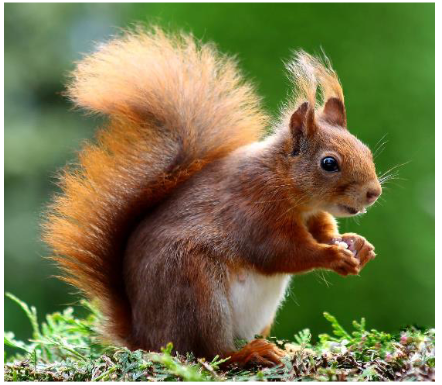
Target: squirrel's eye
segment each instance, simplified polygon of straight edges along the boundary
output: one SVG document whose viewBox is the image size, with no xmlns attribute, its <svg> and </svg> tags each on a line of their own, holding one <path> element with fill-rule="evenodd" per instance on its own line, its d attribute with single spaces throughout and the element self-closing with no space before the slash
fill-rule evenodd
<svg viewBox="0 0 442 385">
<path fill-rule="evenodd" d="M 339 168 L 337 160 L 335 158 L 328 156 L 329 157 L 324 157 L 321 161 L 321 167 L 326 171 L 331 172 L 335 172 L 339 171 Z"/>
</svg>

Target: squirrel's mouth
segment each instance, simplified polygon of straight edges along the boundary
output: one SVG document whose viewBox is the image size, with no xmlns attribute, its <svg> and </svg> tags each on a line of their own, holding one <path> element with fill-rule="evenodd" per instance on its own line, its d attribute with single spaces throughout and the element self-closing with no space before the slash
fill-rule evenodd
<svg viewBox="0 0 442 385">
<path fill-rule="evenodd" d="M 341 204 L 339 204 L 339 207 L 340 209 L 348 214 L 352 215 L 361 214 L 366 212 L 365 208 L 360 210 L 357 209 L 353 207 Z"/>
</svg>

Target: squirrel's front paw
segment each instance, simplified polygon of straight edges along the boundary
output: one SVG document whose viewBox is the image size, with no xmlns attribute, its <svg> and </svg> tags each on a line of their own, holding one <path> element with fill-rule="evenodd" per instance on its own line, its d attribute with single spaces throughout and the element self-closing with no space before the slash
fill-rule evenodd
<svg viewBox="0 0 442 385">
<path fill-rule="evenodd" d="M 328 262 L 326 268 L 334 271 L 341 275 L 346 276 L 350 274 L 357 275 L 360 269 L 360 263 L 358 259 L 354 256 L 353 252 L 344 247 L 339 241 L 338 243 L 334 245 L 329 247 L 328 251 L 329 257 Z"/>
<path fill-rule="evenodd" d="M 363 237 L 353 233 L 346 233 L 341 236 L 341 241 L 346 243 L 348 246 L 348 248 L 359 261 L 361 270 L 364 267 L 366 263 L 375 258 L 376 255 L 374 251 L 374 246 L 370 243 Z"/>
</svg>

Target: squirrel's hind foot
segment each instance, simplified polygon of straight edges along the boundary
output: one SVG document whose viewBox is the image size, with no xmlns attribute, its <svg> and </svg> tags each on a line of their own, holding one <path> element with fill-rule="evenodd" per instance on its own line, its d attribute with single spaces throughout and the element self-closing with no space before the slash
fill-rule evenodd
<svg viewBox="0 0 442 385">
<path fill-rule="evenodd" d="M 288 354 L 274 344 L 264 339 L 256 339 L 247 344 L 240 350 L 232 354 L 230 358 L 226 363 L 227 366 L 236 365 L 242 368 L 253 366 L 258 366 L 269 367 L 282 365 L 281 358 Z"/>
</svg>

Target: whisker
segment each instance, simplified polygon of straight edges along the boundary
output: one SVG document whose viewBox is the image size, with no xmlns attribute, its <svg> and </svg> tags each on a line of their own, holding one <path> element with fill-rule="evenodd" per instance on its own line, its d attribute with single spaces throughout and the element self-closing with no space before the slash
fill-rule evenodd
<svg viewBox="0 0 442 385">
<path fill-rule="evenodd" d="M 380 145 L 378 149 L 377 148 L 373 154 L 373 158 L 375 159 L 383 152 L 386 147 L 385 145 L 389 142 L 387 141 L 384 142 Z"/>
<path fill-rule="evenodd" d="M 380 201 L 379 198 L 378 199 L 370 208 L 376 206 L 374 205 L 378 205 L 382 207 L 384 206 L 385 201 Z"/>
<path fill-rule="evenodd" d="M 297 298 L 296 294 L 293 288 L 293 285 L 289 285 L 287 292 L 286 297 L 287 298 L 291 299 L 297 306 L 300 306 L 298 301 Z"/>
<path fill-rule="evenodd" d="M 374 147 L 374 151 L 377 151 L 378 147 L 379 145 L 379 147 L 383 145 L 381 144 L 380 146 L 379 143 L 383 141 L 388 134 L 389 133 L 385 133 L 378 141 L 375 145 Z M 384 143 L 386 143 L 385 141 Z"/>
<path fill-rule="evenodd" d="M 360 225 L 360 224 L 358 216 L 354 216 L 350 217 L 359 227 Z"/>
<path fill-rule="evenodd" d="M 383 173 L 379 176 L 378 175 L 378 179 L 380 179 L 386 176 L 394 170 L 398 171 L 397 169 L 411 162 L 412 161 L 408 161 L 400 164 L 398 164 L 392 167 Z"/>
<path fill-rule="evenodd" d="M 385 146 L 384 145 L 389 142 L 384 142 L 379 148 L 373 155 L 374 160 L 375 159 L 380 155 L 381 155 L 384 150 L 385 150 Z"/>
<path fill-rule="evenodd" d="M 382 188 L 387 187 L 387 185 L 394 185 L 399 186 L 401 185 L 395 182 L 401 181 L 400 182 L 406 181 L 409 179 L 401 178 L 392 178 L 388 180 L 381 183 L 380 183 L 382 186 Z"/>
<path fill-rule="evenodd" d="M 387 189 L 387 184 L 391 186 L 392 185 L 403 188 L 404 187 L 400 184 L 396 182 L 401 181 L 405 181 L 409 180 L 406 178 L 402 178 L 397 176 L 399 174 L 392 174 L 391 176 L 385 177 L 381 180 L 379 182 L 384 190 Z"/>
<path fill-rule="evenodd" d="M 405 188 L 404 186 L 400 184 L 395 181 L 391 183 L 390 182 L 389 186 L 394 186 L 398 188 L 404 189 Z M 402 181 L 407 181 L 407 179 L 402 179 Z"/>
<path fill-rule="evenodd" d="M 379 179 L 381 179 L 392 176 L 398 175 L 399 171 L 400 170 L 389 170 L 389 171 L 382 173 L 379 177 Z"/>
<path fill-rule="evenodd" d="M 383 197 L 379 197 L 374 204 L 373 204 L 368 208 L 370 209 L 377 205 L 379 205 L 383 207 L 386 202 L 385 198 Z"/>
<path fill-rule="evenodd" d="M 326 279 L 324 270 L 318 270 L 316 271 L 317 279 L 318 277 L 320 281 L 324 282 L 327 287 L 329 287 L 333 284 Z"/>
<path fill-rule="evenodd" d="M 382 184 L 387 182 L 391 180 L 403 180 L 403 178 L 398 177 L 399 173 L 397 172 L 387 175 L 380 178 L 379 177 L 379 182 L 382 186 Z"/>
<path fill-rule="evenodd" d="M 373 156 L 374 160 L 375 159 L 382 153 L 385 148 L 385 146 L 388 142 L 388 140 L 384 140 L 388 134 L 389 133 L 385 133 L 378 141 L 374 147 Z"/>
</svg>

